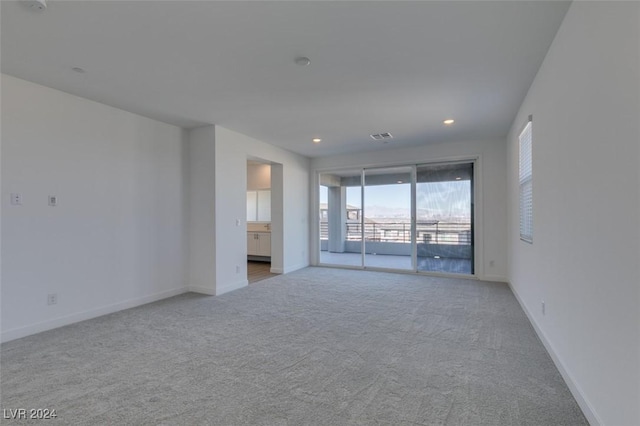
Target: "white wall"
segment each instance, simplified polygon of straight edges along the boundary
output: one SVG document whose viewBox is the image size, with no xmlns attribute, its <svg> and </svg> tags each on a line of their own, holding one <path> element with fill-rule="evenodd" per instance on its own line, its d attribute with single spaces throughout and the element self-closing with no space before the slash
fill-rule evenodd
<svg viewBox="0 0 640 426">
<path fill-rule="evenodd" d="M 211 272 L 205 273 L 206 283 L 202 284 L 192 281 L 190 288 L 201 292 L 201 286 L 208 290 L 203 292 L 218 295 L 247 285 L 246 210 L 247 158 L 258 158 L 271 163 L 272 217 L 271 225 L 272 241 L 272 272 L 285 273 L 308 266 L 308 238 L 309 232 L 308 159 L 219 126 L 210 126 L 191 132 L 189 145 L 192 158 L 202 153 L 201 145 L 213 142 L 216 153 L 208 152 L 200 165 L 192 165 L 192 180 L 195 173 L 203 183 L 192 187 L 191 200 L 209 200 L 215 195 L 215 203 L 203 202 L 197 204 L 191 203 L 191 218 L 198 217 L 203 221 L 191 223 L 191 236 L 202 234 L 211 242 L 215 241 L 215 250 L 201 242 L 206 254 L 192 244 L 191 257 L 200 265 L 194 269 L 194 263 L 191 264 L 191 277 L 195 280 L 210 256 L 215 258 L 208 266 L 214 265 L 215 280 L 211 281 Z M 208 221 L 209 209 L 213 206 L 216 212 Z"/>
<path fill-rule="evenodd" d="M 2 340 L 9 340 L 191 290 L 209 294 L 220 294 L 246 285 L 246 222 L 247 158 L 259 158 L 271 163 L 273 185 L 280 188 L 271 195 L 275 217 L 272 221 L 272 271 L 282 273 L 308 266 L 308 162 L 306 158 L 220 127 L 206 126 L 188 131 L 2 74 L 2 325 Z M 11 206 L 9 193 L 22 193 L 23 206 Z M 47 206 L 47 195 L 56 195 L 60 203 L 55 208 Z M 58 304 L 47 306 L 47 294 L 57 293 Z"/>
<path fill-rule="evenodd" d="M 334 168 L 346 168 L 398 164 L 414 164 L 457 159 L 479 158 L 477 165 L 479 173 L 476 184 L 480 195 L 476 200 L 476 218 L 477 248 L 476 273 L 479 278 L 487 280 L 507 281 L 507 257 L 506 246 L 507 240 L 506 163 L 505 140 L 477 141 L 437 144 L 401 149 L 377 151 L 331 157 L 316 158 L 311 161 L 313 208 L 314 212 L 318 212 L 317 171 Z M 318 250 L 314 243 L 312 255 L 314 259 Z M 314 223 L 312 232 L 317 235 L 317 223 Z M 489 265 L 493 260 L 493 266 Z"/>
<path fill-rule="evenodd" d="M 189 290 L 211 295 L 215 294 L 216 253 L 215 240 L 216 236 L 215 227 L 215 135 L 215 126 L 205 126 L 190 130 L 188 134 L 189 170 L 189 277 L 188 285 Z"/>
<path fill-rule="evenodd" d="M 247 164 L 247 190 L 266 190 L 271 188 L 271 166 L 268 164 Z"/>
<path fill-rule="evenodd" d="M 184 291 L 184 269 L 186 252 L 185 177 L 186 163 L 182 129 L 9 76 L 2 75 L 2 336 L 3 341 L 176 294 Z M 22 193 L 22 206 L 10 205 L 10 193 Z M 58 304 L 48 306 L 46 296 L 57 292 Z M 48 195 L 58 196 L 58 207 L 48 207 Z"/>
<path fill-rule="evenodd" d="M 512 127 L 508 140 L 510 282 L 515 292 L 592 424 L 623 425 L 640 425 L 640 275 L 639 271 L 640 237 L 638 223 L 640 204 L 638 163 L 640 159 L 640 52 L 640 4 L 636 2 L 574 2 L 567 14 Z M 518 197 L 518 134 L 529 114 L 533 114 L 533 163 L 534 233 L 532 246 L 519 240 Z M 541 313 L 541 300 L 546 302 L 546 316 Z"/>
</svg>

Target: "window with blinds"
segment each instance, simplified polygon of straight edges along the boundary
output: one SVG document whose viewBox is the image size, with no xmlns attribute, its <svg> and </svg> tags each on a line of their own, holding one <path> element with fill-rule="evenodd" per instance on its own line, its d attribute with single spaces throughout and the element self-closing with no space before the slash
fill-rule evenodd
<svg viewBox="0 0 640 426">
<path fill-rule="evenodd" d="M 533 239 L 533 218 L 532 163 L 532 122 L 530 116 L 529 121 L 519 136 L 519 204 L 520 226 L 520 238 L 524 241 L 532 243 Z"/>
</svg>

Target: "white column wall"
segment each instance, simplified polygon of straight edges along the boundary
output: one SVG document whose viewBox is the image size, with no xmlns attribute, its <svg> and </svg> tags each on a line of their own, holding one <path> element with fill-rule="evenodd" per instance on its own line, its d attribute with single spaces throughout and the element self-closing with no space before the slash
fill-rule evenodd
<svg viewBox="0 0 640 426">
<path fill-rule="evenodd" d="M 247 157 L 256 158 L 278 164 L 272 164 L 272 206 L 278 214 L 278 204 L 282 205 L 282 224 L 272 215 L 272 251 L 281 252 L 282 264 L 278 265 L 279 254 L 272 257 L 273 267 L 276 272 L 285 273 L 308 266 L 309 224 L 308 159 L 277 147 L 216 125 L 215 137 L 216 143 L 216 161 L 215 165 L 216 187 L 216 295 L 247 285 L 246 268 L 246 219 Z M 275 185 L 283 185 L 280 192 Z M 280 164 L 282 168 L 282 173 L 278 168 Z"/>
<path fill-rule="evenodd" d="M 192 129 L 189 133 L 189 251 L 189 290 L 212 295 L 216 294 L 216 244 L 215 213 L 216 199 L 215 184 L 216 180 L 215 169 L 215 127 L 211 125 Z"/>
</svg>

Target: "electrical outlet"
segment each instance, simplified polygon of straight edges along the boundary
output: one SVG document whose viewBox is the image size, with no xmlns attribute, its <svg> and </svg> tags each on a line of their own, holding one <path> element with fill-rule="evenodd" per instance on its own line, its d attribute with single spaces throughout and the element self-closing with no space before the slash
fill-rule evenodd
<svg viewBox="0 0 640 426">
<path fill-rule="evenodd" d="M 22 197 L 20 193 L 11 193 L 10 197 L 11 201 L 11 205 L 22 205 Z"/>
<path fill-rule="evenodd" d="M 490 260 L 489 262 L 489 266 L 492 267 L 496 266 L 495 265 L 495 261 L 494 260 Z"/>
<path fill-rule="evenodd" d="M 238 264 L 236 267 L 236 273 L 240 273 L 240 267 Z"/>
<path fill-rule="evenodd" d="M 51 206 L 56 206 L 57 204 L 57 197 L 55 196 L 50 195 L 48 198 L 48 205 Z"/>
<path fill-rule="evenodd" d="M 543 316 L 546 315 L 546 309 L 545 302 L 546 301 L 542 300 L 541 305 L 541 311 Z"/>
<path fill-rule="evenodd" d="M 53 293 L 55 294 L 48 294 L 47 299 L 47 304 L 49 305 L 53 305 L 57 304 L 58 297 L 57 294 Z"/>
</svg>

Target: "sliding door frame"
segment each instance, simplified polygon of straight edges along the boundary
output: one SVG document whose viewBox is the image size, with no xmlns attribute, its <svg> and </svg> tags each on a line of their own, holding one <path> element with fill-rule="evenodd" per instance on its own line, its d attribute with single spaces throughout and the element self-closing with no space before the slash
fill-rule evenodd
<svg viewBox="0 0 640 426">
<path fill-rule="evenodd" d="M 388 162 L 316 169 L 313 176 L 312 204 L 313 217 L 317 217 L 319 210 L 319 195 L 320 175 L 349 169 L 354 170 L 360 169 L 361 177 L 361 204 L 363 211 L 360 218 L 361 238 L 361 266 L 328 264 L 320 262 L 320 230 L 318 221 L 314 220 L 311 225 L 311 244 L 315 249 L 311 254 L 311 265 L 316 266 L 349 269 L 366 270 L 446 277 L 456 277 L 472 279 L 481 279 L 485 276 L 483 253 L 483 226 L 477 226 L 483 223 L 482 164 L 482 155 L 446 157 L 422 161 Z M 417 271 L 416 210 L 416 194 L 417 166 L 451 164 L 473 163 L 473 169 L 471 195 L 471 237 L 473 246 L 473 274 L 452 273 L 433 271 Z M 386 168 L 387 167 L 412 167 L 411 198 L 411 223 L 412 269 L 399 269 L 365 266 L 364 216 L 364 209 L 365 169 Z"/>
<path fill-rule="evenodd" d="M 361 245 L 362 260 L 361 265 L 362 269 L 375 270 L 383 269 L 386 270 L 401 270 L 407 272 L 417 272 L 417 252 L 415 232 L 417 228 L 416 221 L 416 196 L 415 192 L 416 186 L 417 166 L 412 163 L 407 165 L 394 166 L 362 167 L 361 183 L 362 193 L 361 203 L 362 209 L 361 227 L 362 231 L 361 233 L 362 247 Z M 411 252 L 408 257 L 410 261 L 410 269 L 404 268 L 386 268 L 375 266 L 366 266 L 366 260 L 365 221 L 366 212 L 365 197 L 367 172 L 370 171 L 390 169 L 396 169 L 399 168 L 405 168 L 409 169 L 410 198 L 409 200 L 410 206 L 409 210 L 410 228 L 410 242 Z"/>
<path fill-rule="evenodd" d="M 365 230 L 365 190 L 366 184 L 365 180 L 366 174 L 366 168 L 361 168 L 361 176 L 360 180 L 361 192 L 361 200 L 360 204 L 361 208 L 360 222 L 361 238 L 361 260 L 360 269 L 366 269 L 365 262 L 366 253 Z"/>
</svg>

